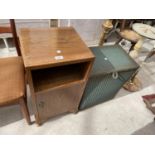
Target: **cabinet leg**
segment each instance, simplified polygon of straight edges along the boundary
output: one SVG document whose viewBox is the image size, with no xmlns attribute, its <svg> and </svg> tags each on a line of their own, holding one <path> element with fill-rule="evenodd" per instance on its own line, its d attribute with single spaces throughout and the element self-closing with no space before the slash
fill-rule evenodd
<svg viewBox="0 0 155 155">
<path fill-rule="evenodd" d="M 21 100 L 20 98 L 20 107 L 24 117 L 29 125 L 31 124 L 30 114 L 29 113 L 26 101 L 23 97 Z"/>
<path fill-rule="evenodd" d="M 37 114 L 35 114 L 35 121 L 38 126 L 41 126 L 42 124 Z"/>
<path fill-rule="evenodd" d="M 144 40 L 142 37 L 134 46 L 132 51 L 129 52 L 129 55 L 133 58 L 137 58 L 140 52 L 140 50 L 142 46 Z"/>
</svg>

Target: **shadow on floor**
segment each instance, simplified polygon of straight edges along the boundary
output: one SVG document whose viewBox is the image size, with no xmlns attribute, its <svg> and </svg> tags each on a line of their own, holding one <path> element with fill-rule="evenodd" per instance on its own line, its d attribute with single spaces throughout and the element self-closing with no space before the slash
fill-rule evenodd
<svg viewBox="0 0 155 155">
<path fill-rule="evenodd" d="M 12 123 L 14 123 L 23 119 L 24 119 L 24 118 L 21 111 L 20 106 L 18 103 L 17 105 L 13 105 L 5 107 L 0 108 L 0 127 L 2 127 Z M 29 104 L 28 106 L 30 110 L 30 115 L 32 115 L 32 109 L 29 107 L 31 107 Z"/>
<path fill-rule="evenodd" d="M 133 135 L 155 135 L 155 121 L 154 121 L 150 123 L 141 129 L 140 129 L 132 134 Z"/>
<path fill-rule="evenodd" d="M 23 119 L 22 113 L 21 113 L 19 105 L 15 105 L 11 106 L 5 107 L 0 108 L 0 127 L 5 126 L 9 124 L 13 123 L 22 119 Z"/>
</svg>

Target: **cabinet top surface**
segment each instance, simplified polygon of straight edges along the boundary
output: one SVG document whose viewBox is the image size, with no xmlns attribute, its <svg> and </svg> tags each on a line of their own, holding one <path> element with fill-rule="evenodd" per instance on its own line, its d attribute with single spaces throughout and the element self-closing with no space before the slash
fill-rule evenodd
<svg viewBox="0 0 155 155">
<path fill-rule="evenodd" d="M 59 28 L 29 28 L 24 28 L 20 29 L 19 36 L 20 43 L 21 47 L 22 57 L 23 55 L 24 64 L 26 68 L 33 68 L 37 67 L 48 66 L 48 65 L 53 66 L 67 64 L 73 63 L 80 62 L 93 59 L 95 57 L 94 56 L 90 50 L 82 40 L 78 34 L 73 27 L 63 27 Z"/>
</svg>

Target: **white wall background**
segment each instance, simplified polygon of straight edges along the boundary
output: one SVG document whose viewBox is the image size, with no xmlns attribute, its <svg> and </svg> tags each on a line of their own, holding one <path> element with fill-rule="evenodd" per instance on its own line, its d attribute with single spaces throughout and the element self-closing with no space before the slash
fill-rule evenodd
<svg viewBox="0 0 155 155">
<path fill-rule="evenodd" d="M 86 45 L 94 45 L 98 44 L 100 36 L 102 31 L 102 27 L 103 19 L 74 19 L 70 20 L 70 25 L 74 27 L 80 35 L 85 42 L 88 44 Z M 67 26 L 68 20 L 63 19 L 61 20 L 60 21 L 60 26 Z"/>
<path fill-rule="evenodd" d="M 74 27 L 85 42 L 88 46 L 93 45 L 94 45 L 98 44 L 102 29 L 101 24 L 102 26 L 103 20 L 104 19 L 71 19 L 70 21 L 70 25 Z M 18 19 L 14 21 L 16 21 L 16 25 L 17 29 L 24 27 L 34 27 L 32 28 L 39 27 L 49 27 L 49 20 L 47 19 Z M 68 26 L 68 20 L 66 19 L 60 19 L 60 26 Z M 9 25 L 9 20 L 5 19 L 1 19 L 3 20 L 0 20 L 0 25 L 5 26 Z"/>
</svg>

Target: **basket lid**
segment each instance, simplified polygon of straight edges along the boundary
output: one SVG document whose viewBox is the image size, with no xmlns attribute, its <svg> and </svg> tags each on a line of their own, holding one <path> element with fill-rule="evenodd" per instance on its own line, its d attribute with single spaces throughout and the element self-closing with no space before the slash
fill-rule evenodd
<svg viewBox="0 0 155 155">
<path fill-rule="evenodd" d="M 91 50 L 95 56 L 95 61 L 93 66 L 91 75 L 106 74 L 110 73 L 117 72 L 134 69 L 138 69 L 139 67 L 139 66 L 124 50 L 123 48 L 118 45 L 114 45 L 112 46 L 105 46 L 101 47 L 101 46 L 94 47 L 90 47 Z"/>
</svg>

